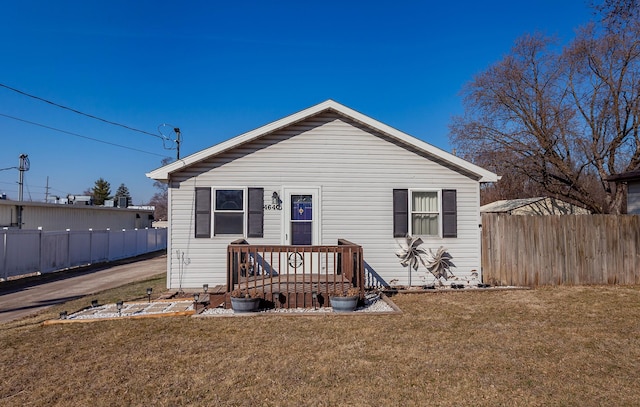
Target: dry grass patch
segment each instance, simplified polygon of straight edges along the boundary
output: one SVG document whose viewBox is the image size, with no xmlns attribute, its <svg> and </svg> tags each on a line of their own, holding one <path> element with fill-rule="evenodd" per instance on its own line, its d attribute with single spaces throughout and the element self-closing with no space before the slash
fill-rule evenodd
<svg viewBox="0 0 640 407">
<path fill-rule="evenodd" d="M 92 300 L 96 299 L 101 304 L 114 303 L 119 300 L 128 301 L 142 301 L 147 300 L 146 289 L 150 286 L 153 290 L 152 299 L 159 297 L 162 293 L 166 292 L 166 274 L 163 273 L 143 281 L 130 283 L 117 288 L 103 291 L 89 296 L 66 302 L 67 303 L 52 306 L 43 311 L 32 316 L 0 325 L 0 329 L 4 329 L 26 327 L 31 327 L 39 324 L 47 320 L 58 318 L 61 311 L 65 310 L 70 314 L 78 311 L 90 306 Z"/>
<path fill-rule="evenodd" d="M 459 292 L 424 295 L 400 295 L 392 298 L 405 314 L 386 316 L 288 317 L 273 314 L 248 318 L 171 318 L 155 320 L 127 320 L 52 326 L 18 324 L 2 326 L 0 364 L 3 384 L 0 388 L 1 405 L 197 405 L 311 405 L 315 406 L 430 405 L 640 405 L 640 390 L 635 383 L 640 374 L 639 287 L 577 287 L 505 292 Z"/>
</svg>

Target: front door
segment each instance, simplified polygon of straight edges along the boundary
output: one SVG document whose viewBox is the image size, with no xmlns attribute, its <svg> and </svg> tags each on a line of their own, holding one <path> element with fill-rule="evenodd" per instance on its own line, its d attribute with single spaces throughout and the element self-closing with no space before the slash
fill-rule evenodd
<svg viewBox="0 0 640 407">
<path fill-rule="evenodd" d="M 284 209 L 285 218 L 284 233 L 284 243 L 291 245 L 315 245 L 319 244 L 320 238 L 319 215 L 319 188 L 291 188 L 284 191 L 285 202 Z"/>
<path fill-rule="evenodd" d="M 313 195 L 303 194 L 301 195 L 291 195 L 290 232 L 292 245 L 312 245 L 313 241 L 312 235 L 313 229 Z"/>
</svg>

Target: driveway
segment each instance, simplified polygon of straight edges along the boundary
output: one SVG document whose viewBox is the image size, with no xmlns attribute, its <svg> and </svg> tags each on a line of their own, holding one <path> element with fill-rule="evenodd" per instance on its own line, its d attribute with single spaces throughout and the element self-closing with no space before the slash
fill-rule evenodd
<svg viewBox="0 0 640 407">
<path fill-rule="evenodd" d="M 166 272 L 166 264 L 167 260 L 165 252 L 157 252 L 130 259 L 45 275 L 0 283 L 0 323 L 8 322 L 39 311 L 50 306 L 136 281 L 144 280 L 152 276 Z"/>
</svg>

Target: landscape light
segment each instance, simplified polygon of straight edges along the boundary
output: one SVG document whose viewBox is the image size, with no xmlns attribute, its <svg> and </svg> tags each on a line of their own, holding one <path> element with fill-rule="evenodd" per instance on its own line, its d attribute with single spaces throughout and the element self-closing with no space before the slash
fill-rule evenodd
<svg viewBox="0 0 640 407">
<path fill-rule="evenodd" d="M 68 314 L 66 310 L 65 311 L 61 311 L 59 314 L 59 316 L 61 320 L 63 319 L 67 319 Z"/>
<path fill-rule="evenodd" d="M 118 301 L 116 304 L 118 311 L 120 317 L 121 315 L 121 311 L 123 307 L 123 301 Z"/>
<path fill-rule="evenodd" d="M 99 300 L 95 299 L 91 301 L 91 306 L 92 308 L 96 308 L 98 305 L 98 301 Z"/>
<path fill-rule="evenodd" d="M 148 297 L 148 301 L 150 304 L 150 299 L 152 291 L 152 288 L 147 288 L 146 291 Z"/>
<path fill-rule="evenodd" d="M 199 299 L 199 293 L 195 293 L 194 296 L 194 302 L 196 302 L 197 303 Z"/>
<path fill-rule="evenodd" d="M 205 294 L 208 292 L 208 284 L 203 284 L 203 290 Z"/>
<path fill-rule="evenodd" d="M 279 304 L 280 300 L 280 293 L 278 292 L 272 292 L 274 307 L 277 308 Z"/>
<path fill-rule="evenodd" d="M 312 294 L 312 302 L 314 306 L 314 310 L 317 309 L 317 296 L 318 296 L 317 292 L 314 291 Z"/>
</svg>

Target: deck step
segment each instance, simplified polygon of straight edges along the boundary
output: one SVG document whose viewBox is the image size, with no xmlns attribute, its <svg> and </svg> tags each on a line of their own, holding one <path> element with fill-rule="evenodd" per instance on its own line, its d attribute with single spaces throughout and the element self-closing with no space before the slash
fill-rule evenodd
<svg viewBox="0 0 640 407">
<path fill-rule="evenodd" d="M 224 292 L 220 293 L 210 293 L 209 296 L 209 303 L 208 308 L 210 309 L 212 308 L 216 308 L 225 303 L 225 298 L 226 294 L 227 293 Z"/>
</svg>

